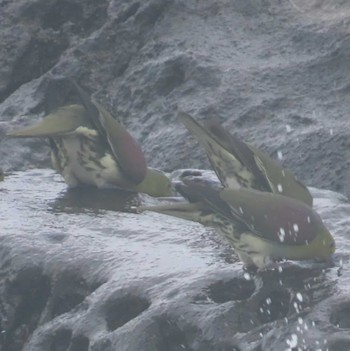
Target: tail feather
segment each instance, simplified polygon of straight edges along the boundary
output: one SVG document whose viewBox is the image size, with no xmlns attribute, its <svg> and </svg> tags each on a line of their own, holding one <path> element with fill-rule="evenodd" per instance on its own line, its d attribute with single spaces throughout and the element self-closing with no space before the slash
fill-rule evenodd
<svg viewBox="0 0 350 351">
<path fill-rule="evenodd" d="M 177 204 L 170 204 L 154 206 L 142 206 L 138 208 L 138 212 L 150 211 L 171 216 L 204 224 L 202 219 L 203 215 L 203 205 L 200 203 L 179 203 Z"/>
<path fill-rule="evenodd" d="M 63 135 L 74 132 L 77 127 L 82 126 L 90 126 L 86 118 L 86 112 L 84 108 L 80 105 L 70 105 L 59 108 L 48 115 L 41 121 L 37 124 L 24 129 L 11 132 L 6 135 L 13 137 L 21 138 L 36 137 L 51 137 Z"/>
</svg>

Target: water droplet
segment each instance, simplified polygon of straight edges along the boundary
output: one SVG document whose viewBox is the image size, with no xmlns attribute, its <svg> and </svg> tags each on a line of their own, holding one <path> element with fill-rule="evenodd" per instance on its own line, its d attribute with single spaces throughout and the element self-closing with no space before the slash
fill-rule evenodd
<svg viewBox="0 0 350 351">
<path fill-rule="evenodd" d="M 303 302 L 303 297 L 301 293 L 299 291 L 296 295 L 296 298 L 299 300 L 297 301 Z"/>
<path fill-rule="evenodd" d="M 281 227 L 279 230 L 279 232 L 277 232 L 277 234 L 279 238 L 280 242 L 284 242 L 285 238 L 285 232 L 284 228 Z"/>
<path fill-rule="evenodd" d="M 245 279 L 249 281 L 250 279 L 251 281 L 251 277 L 249 273 L 245 272 L 243 276 L 244 276 Z"/>
<path fill-rule="evenodd" d="M 295 349 L 298 344 L 298 336 L 296 334 L 292 334 L 290 339 L 287 339 L 286 342 L 289 347 L 293 349 L 294 347 Z"/>
<path fill-rule="evenodd" d="M 301 312 L 300 311 L 299 306 L 297 302 L 294 302 L 293 305 L 294 308 L 297 313 Z"/>
<path fill-rule="evenodd" d="M 283 154 L 279 149 L 277 152 L 277 156 L 279 160 L 282 160 L 283 158 Z"/>
</svg>

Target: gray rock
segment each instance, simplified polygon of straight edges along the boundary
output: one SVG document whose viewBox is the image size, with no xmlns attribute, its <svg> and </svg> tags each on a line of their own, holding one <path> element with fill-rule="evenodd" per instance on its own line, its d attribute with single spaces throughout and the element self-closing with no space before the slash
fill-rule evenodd
<svg viewBox="0 0 350 351">
<path fill-rule="evenodd" d="M 282 162 L 308 185 L 350 194 L 350 144 L 348 134 L 350 42 L 348 31 L 350 18 L 349 3 L 341 0 L 314 1 L 244 0 L 227 1 L 195 0 L 96 1 L 92 0 L 1 0 L 0 8 L 0 165 L 8 174 L 15 171 L 49 166 L 48 149 L 44 140 L 10 140 L 5 135 L 7 131 L 33 123 L 53 108 L 75 100 L 62 78 L 73 77 L 121 120 L 141 144 L 151 165 L 169 171 L 181 168 L 209 168 L 205 154 L 175 118 L 178 109 L 188 112 L 201 121 L 214 115 L 231 131 L 276 157 L 282 154 Z M 87 197 L 66 192 L 60 178 L 47 171 L 16 173 L 0 184 L 1 207 L 0 284 L 1 351 L 116 350 L 120 351 L 235 350 L 245 351 L 316 350 L 340 351 L 349 349 L 348 246 L 349 205 L 332 193 L 315 189 L 317 209 L 336 238 L 338 250 L 334 260 L 342 269 L 298 264 L 286 267 L 282 273 L 274 272 L 246 278 L 230 248 L 212 231 L 186 222 L 150 214 L 139 216 L 117 212 L 125 201 L 141 201 L 122 198 L 119 203 L 104 193 L 90 193 Z"/>
<path fill-rule="evenodd" d="M 14 2 L 3 2 L 2 9 L 5 15 L 0 23 L 1 30 L 0 53 L 2 76 L 0 91 L 1 100 L 0 153 L 6 171 L 48 165 L 47 148 L 38 151 L 40 143 L 24 141 L 10 142 L 3 137 L 6 130 L 23 125 L 14 117 L 26 114 L 29 123 L 43 116 L 48 107 L 63 104 L 69 100 L 69 95 L 60 86 L 47 93 L 47 82 L 64 77 L 74 77 L 122 120 L 143 146 L 150 164 L 170 171 L 181 167 L 208 167 L 204 154 L 189 138 L 175 116 L 178 108 L 191 113 L 201 120 L 216 114 L 227 128 L 275 156 L 278 150 L 284 155 L 283 163 L 288 166 L 307 184 L 349 193 L 349 144 L 345 128 L 349 109 L 347 72 L 349 68 L 349 39 L 347 33 L 347 3 L 315 1 L 309 4 L 295 0 L 282 3 L 278 0 L 260 1 L 200 1 L 150 0 L 142 2 L 112 1 L 63 1 L 23 0 Z M 21 162 L 14 154 L 25 160 Z M 37 150 L 31 154 L 32 146 Z"/>
<path fill-rule="evenodd" d="M 336 238 L 337 248 L 333 266 L 312 262 L 286 262 L 278 269 L 261 273 L 245 272 L 227 243 L 214 231 L 197 224 L 153 213 L 134 214 L 130 212 L 130 205 L 161 201 L 114 191 L 68 190 L 60 177 L 48 169 L 13 173 L 1 185 L 0 220 L 3 226 L 0 235 L 0 304 L 0 349 L 8 351 L 74 350 L 173 351 L 177 350 L 208 351 L 238 350 L 243 351 L 300 350 L 345 350 L 350 341 L 349 334 L 349 245 L 348 234 L 344 229 L 349 223 L 350 206 L 344 197 L 330 191 L 312 189 L 316 208 Z"/>
</svg>

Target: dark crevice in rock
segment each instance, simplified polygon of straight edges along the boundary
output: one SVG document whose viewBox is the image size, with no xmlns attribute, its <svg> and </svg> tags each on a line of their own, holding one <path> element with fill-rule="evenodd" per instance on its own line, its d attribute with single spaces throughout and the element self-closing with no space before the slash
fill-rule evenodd
<svg viewBox="0 0 350 351">
<path fill-rule="evenodd" d="M 185 70 L 181 62 L 179 62 L 177 60 L 167 63 L 160 77 L 156 83 L 155 87 L 158 94 L 164 96 L 168 95 L 172 91 L 183 83 L 185 79 Z"/>
<path fill-rule="evenodd" d="M 49 347 L 49 351 L 67 351 L 70 344 L 72 336 L 72 331 L 68 329 L 61 329 L 57 331 L 52 335 L 52 339 Z"/>
<path fill-rule="evenodd" d="M 116 78 L 117 78 L 123 75 L 124 73 L 128 68 L 130 64 L 130 60 L 129 60 L 126 62 L 121 64 L 120 66 L 118 65 L 113 69 L 113 73 L 115 77 Z"/>
<path fill-rule="evenodd" d="M 52 293 L 46 312 L 45 320 L 49 320 L 68 312 L 78 309 L 86 309 L 88 304 L 83 304 L 84 299 L 101 285 L 101 283 L 92 285 L 86 282 L 81 276 L 79 272 L 66 271 L 61 273 L 53 282 Z"/>
<path fill-rule="evenodd" d="M 17 58 L 12 67 L 12 73 L 8 81 L 8 85 L 0 94 L 0 103 L 3 101 L 15 91 L 23 84 L 31 81 L 41 76 L 54 67 L 59 60 L 62 54 L 69 47 L 69 38 L 75 35 L 85 37 L 98 29 L 106 22 L 108 1 L 101 1 L 98 5 L 86 3 L 81 4 L 73 1 L 53 1 L 51 2 L 33 2 L 28 4 L 24 4 L 21 10 L 21 19 L 32 24 L 28 29 L 31 33 L 32 28 L 39 28 L 32 35 L 32 39 L 24 50 L 21 56 Z"/>
<path fill-rule="evenodd" d="M 10 83 L 5 91 L 4 90 L 0 96 L 0 103 L 4 100 L 23 84 L 33 80 L 41 76 L 52 68 L 58 61 L 62 53 L 68 46 L 66 38 L 47 33 L 46 35 L 38 35 L 37 37 L 33 38 L 24 52 L 13 65 L 12 76 L 11 74 Z"/>
<path fill-rule="evenodd" d="M 49 298 L 51 289 L 51 284 L 49 278 L 42 273 L 40 269 L 36 268 L 29 268 L 20 272 L 14 281 L 10 282 L 6 290 L 6 299 L 12 307 L 14 315 L 7 317 L 8 321 L 11 321 L 5 330 L 5 336 L 3 342 L 3 349 L 7 351 L 20 351 L 31 334 L 36 328 L 39 322 L 41 314 Z"/>
<path fill-rule="evenodd" d="M 186 333 L 178 327 L 176 323 L 170 319 L 164 317 L 159 321 L 160 339 L 158 346 L 157 351 L 161 351 L 165 350 L 170 351 L 181 351 L 183 350 L 188 351 L 193 351 L 193 349 L 189 346 L 187 338 Z"/>
<path fill-rule="evenodd" d="M 290 295 L 288 291 L 284 290 L 277 290 L 269 292 L 263 299 L 261 299 L 258 305 L 258 315 L 259 319 L 262 323 L 266 323 L 274 321 L 286 317 L 289 311 L 290 299 Z"/>
<path fill-rule="evenodd" d="M 83 335 L 78 335 L 74 336 L 72 330 L 66 327 L 63 327 L 51 332 L 45 336 L 45 339 L 42 344 L 44 349 L 50 351 L 88 351 L 89 349 L 90 342 L 89 338 Z"/>
<path fill-rule="evenodd" d="M 220 281 L 213 284 L 207 288 L 207 296 L 213 301 L 217 303 L 224 303 L 230 301 L 246 300 L 254 293 L 255 289 L 255 284 L 252 280 L 248 280 L 237 278 L 235 278 L 229 281 Z"/>
<path fill-rule="evenodd" d="M 330 317 L 330 322 L 336 326 L 340 328 L 345 328 L 350 329 L 350 302 L 346 302 L 348 303 L 343 303 L 341 304 L 337 307 L 335 309 L 332 313 Z"/>
<path fill-rule="evenodd" d="M 69 348 L 68 351 L 88 351 L 89 349 L 89 345 L 90 343 L 88 338 L 87 337 L 82 335 L 78 335 L 78 336 L 73 337 Z"/>
<path fill-rule="evenodd" d="M 60 315 L 65 313 L 71 310 L 82 302 L 85 298 L 86 297 L 82 294 L 76 293 L 72 291 L 71 293 L 57 297 L 53 303 L 52 314 L 53 318 Z"/>
<path fill-rule="evenodd" d="M 315 123 L 315 122 L 312 118 L 298 115 L 294 114 L 290 116 L 291 122 L 292 120 L 292 125 L 295 127 L 301 126 L 303 127 L 311 125 Z"/>
<path fill-rule="evenodd" d="M 115 300 L 113 301 L 109 301 L 106 306 L 106 316 L 107 326 L 108 330 L 112 331 L 117 329 L 129 322 L 131 320 L 135 318 L 151 306 L 150 302 L 143 298 L 129 295 Z"/>
</svg>

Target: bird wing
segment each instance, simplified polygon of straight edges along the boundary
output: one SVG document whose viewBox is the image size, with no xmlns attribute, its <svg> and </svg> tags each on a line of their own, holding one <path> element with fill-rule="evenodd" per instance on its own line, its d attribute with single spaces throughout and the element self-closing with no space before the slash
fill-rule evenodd
<svg viewBox="0 0 350 351">
<path fill-rule="evenodd" d="M 109 145 L 120 166 L 125 173 L 130 177 L 133 182 L 137 184 L 143 181 L 147 172 L 147 166 L 144 154 L 141 148 L 125 127 L 112 117 L 111 114 L 95 101 L 94 103 L 99 111 L 101 122 L 104 128 Z"/>
<path fill-rule="evenodd" d="M 238 188 L 236 183 L 243 187 L 276 193 L 291 197 L 302 201 L 312 207 L 313 199 L 306 186 L 299 181 L 289 170 L 284 168 L 277 162 L 256 147 L 244 142 L 224 129 L 217 119 L 212 118 L 202 126 L 189 115 L 180 111 L 179 118 L 189 130 L 193 133 L 206 149 L 212 166 L 223 185 L 232 188 Z"/>
<path fill-rule="evenodd" d="M 245 189 L 225 189 L 220 192 L 220 197 L 230 207 L 232 218 L 242 222 L 255 234 L 268 240 L 291 245 L 301 245 L 312 241 L 317 235 L 321 226 L 323 226 L 322 221 L 318 215 L 311 208 L 300 201 L 280 195 Z"/>
<path fill-rule="evenodd" d="M 201 178 L 188 179 L 184 178 L 186 179 L 182 179 L 182 183 L 176 184 L 175 187 L 178 192 L 185 198 L 192 203 L 201 203 L 205 205 L 211 212 L 215 212 L 227 218 L 232 218 L 231 210 L 227 203 L 220 198 L 220 191 L 222 188 L 218 189 L 209 184 L 208 187 L 208 182 Z"/>
<path fill-rule="evenodd" d="M 312 207 L 313 201 L 312 196 L 306 186 L 302 183 L 294 176 L 292 172 L 278 164 L 278 163 L 266 154 L 260 150 L 249 144 L 246 145 L 253 151 L 255 162 L 260 171 L 268 182 L 271 189 L 273 193 L 281 194 L 301 201 Z"/>
<path fill-rule="evenodd" d="M 143 181 L 146 175 L 147 170 L 147 166 L 143 151 L 128 131 L 117 120 L 112 117 L 110 113 L 99 104 L 91 99 L 81 87 L 74 81 L 72 81 L 88 114 L 89 118 L 91 122 L 102 137 L 107 141 L 112 152 L 118 164 L 123 171 L 130 179 L 132 183 L 137 184 Z"/>
<path fill-rule="evenodd" d="M 225 130 L 219 122 L 215 119 L 212 119 L 205 123 L 205 126 L 220 144 L 233 155 L 253 174 L 253 179 L 255 179 L 255 184 L 254 188 L 265 191 L 272 191 L 270 184 L 261 170 L 256 163 L 255 155 L 251 148 L 249 148 L 247 144 L 234 135 Z"/>
<path fill-rule="evenodd" d="M 220 124 L 216 119 L 211 119 L 202 126 L 194 119 L 189 115 L 183 112 L 179 112 L 178 117 L 186 127 L 190 131 L 195 135 L 197 139 L 205 148 L 211 164 L 222 184 L 227 187 L 237 188 L 238 186 L 258 188 L 259 190 L 271 191 L 269 184 L 264 177 L 255 163 L 253 154 L 246 144 L 238 138 L 228 133 Z"/>
<path fill-rule="evenodd" d="M 105 136 L 105 131 L 99 117 L 100 114 L 96 104 L 94 104 L 92 100 L 88 94 L 72 79 L 71 78 L 71 82 L 74 88 L 75 88 L 80 100 L 84 107 L 87 113 L 87 116 L 94 129 L 96 129 L 101 136 Z"/>
</svg>

